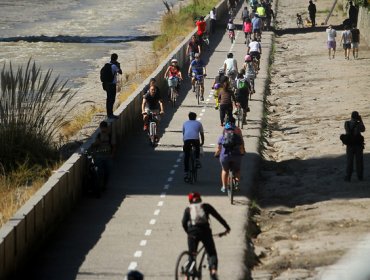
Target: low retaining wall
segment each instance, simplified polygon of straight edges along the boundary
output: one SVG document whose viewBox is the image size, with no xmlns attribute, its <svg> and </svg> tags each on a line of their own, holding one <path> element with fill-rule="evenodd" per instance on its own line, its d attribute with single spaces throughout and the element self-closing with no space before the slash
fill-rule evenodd
<svg viewBox="0 0 370 280">
<path fill-rule="evenodd" d="M 370 10 L 366 7 L 360 7 L 358 17 L 358 21 L 357 25 L 360 31 L 362 37 L 367 45 L 370 46 Z"/>
<path fill-rule="evenodd" d="M 64 217 L 70 213 L 73 207 L 82 195 L 82 182 L 87 170 L 85 157 L 75 152 L 49 179 L 40 189 L 0 230 L 0 279 L 8 279 L 16 270 L 21 269 L 34 252 L 41 246 L 48 236 Z M 145 85 L 149 83 L 149 77 L 137 89 L 114 113 L 120 116 L 112 125 L 117 137 L 117 143 L 122 145 L 127 137 L 135 130 L 140 129 L 141 123 L 140 119 L 142 98 L 141 93 Z M 177 58 L 180 66 L 184 69 L 186 58 L 186 48 L 191 36 L 195 34 L 196 30 L 195 28 L 168 57 L 157 68 L 150 77 L 155 77 L 160 87 L 165 87 L 164 74 L 172 58 Z M 227 13 L 227 1 L 223 0 L 215 7 L 219 16 Z M 88 149 L 96 135 L 98 131 L 95 131 L 88 141 L 83 145 L 82 149 Z M 209 17 L 205 17 L 208 24 L 209 22 Z"/>
</svg>

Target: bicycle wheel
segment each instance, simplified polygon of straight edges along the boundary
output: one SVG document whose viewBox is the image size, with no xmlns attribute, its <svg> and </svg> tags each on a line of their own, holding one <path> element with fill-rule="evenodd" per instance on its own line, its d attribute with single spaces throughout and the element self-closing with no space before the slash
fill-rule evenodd
<svg viewBox="0 0 370 280">
<path fill-rule="evenodd" d="M 206 254 L 205 249 L 204 251 L 201 258 L 197 269 L 197 273 L 195 278 L 193 279 L 200 279 L 198 280 L 202 279 L 203 274 L 202 276 L 203 269 L 208 270 L 206 264 L 203 264 L 203 262 L 204 262 L 206 258 L 205 259 Z"/>
<path fill-rule="evenodd" d="M 197 104 L 199 105 L 200 103 L 200 85 L 198 81 L 196 84 L 195 94 L 196 93 Z"/>
<path fill-rule="evenodd" d="M 171 87 L 171 99 L 172 107 L 175 108 L 176 104 L 177 92 L 174 87 Z"/>
<path fill-rule="evenodd" d="M 234 175 L 232 170 L 229 171 L 228 186 L 228 191 L 227 191 L 231 204 L 233 204 L 234 193 L 234 189 L 235 181 Z"/>
<path fill-rule="evenodd" d="M 185 277 L 190 280 L 191 279 L 198 279 L 192 275 L 194 274 L 194 273 L 196 269 L 194 261 L 191 261 L 191 256 L 189 252 L 187 251 L 183 251 L 179 256 L 176 262 L 175 273 L 175 279 L 178 280 L 183 280 Z"/>
<path fill-rule="evenodd" d="M 155 139 L 156 137 L 156 123 L 157 122 L 153 121 L 151 122 L 150 123 L 150 127 L 149 132 L 151 145 L 154 147 L 156 143 Z"/>
</svg>

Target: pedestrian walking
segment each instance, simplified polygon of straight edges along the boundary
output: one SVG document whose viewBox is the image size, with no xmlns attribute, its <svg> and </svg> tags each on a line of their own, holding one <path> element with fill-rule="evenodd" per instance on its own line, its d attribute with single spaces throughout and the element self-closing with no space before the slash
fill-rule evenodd
<svg viewBox="0 0 370 280">
<path fill-rule="evenodd" d="M 352 50 L 354 59 L 357 59 L 358 57 L 358 52 L 360 41 L 360 30 L 354 25 L 352 29 L 351 28 L 352 42 Z"/>
<path fill-rule="evenodd" d="M 342 33 L 341 40 L 341 44 L 343 44 L 344 53 L 345 57 L 345 59 L 349 60 L 349 56 L 351 47 L 352 39 L 352 35 L 351 31 L 350 31 L 348 26 L 345 26 L 344 29 L 345 29 Z"/>
<path fill-rule="evenodd" d="M 348 141 L 346 147 L 346 161 L 347 159 L 345 181 L 349 182 L 351 180 L 351 176 L 353 171 L 353 163 L 356 158 L 356 171 L 358 179 L 361 181 L 363 180 L 363 159 L 364 139 L 360 132 L 365 132 L 365 127 L 361 117 L 357 111 L 353 111 L 351 115 L 351 119 L 345 122 L 344 127 L 349 140 Z"/>
<path fill-rule="evenodd" d="M 216 9 L 214 6 L 210 12 L 210 33 L 213 34 L 214 34 L 216 27 L 216 19 L 217 21 Z"/>
<path fill-rule="evenodd" d="M 311 1 L 313 0 L 310 0 L 309 3 L 308 9 L 310 18 L 312 25 L 312 27 L 315 27 L 316 25 L 316 20 L 315 22 L 316 14 L 316 5 Z"/>
<path fill-rule="evenodd" d="M 329 59 L 333 58 L 333 59 L 335 58 L 336 46 L 336 30 L 331 26 L 333 25 L 329 25 L 326 31 L 328 37 L 327 38 L 327 43 L 328 53 Z M 332 50 L 332 54 L 331 52 Z"/>
<path fill-rule="evenodd" d="M 116 53 L 112 53 L 110 62 L 105 64 L 101 70 L 100 75 L 101 80 L 103 87 L 107 94 L 106 105 L 107 118 L 112 119 L 117 119 L 118 117 L 113 114 L 113 107 L 115 102 L 117 90 L 117 74 L 122 74 L 122 71 L 120 67 L 120 63 L 118 61 L 118 56 Z"/>
</svg>

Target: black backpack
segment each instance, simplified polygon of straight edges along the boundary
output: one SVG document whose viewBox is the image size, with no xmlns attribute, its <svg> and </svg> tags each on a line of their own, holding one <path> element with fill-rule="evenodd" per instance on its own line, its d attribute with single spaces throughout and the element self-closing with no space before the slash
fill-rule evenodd
<svg viewBox="0 0 370 280">
<path fill-rule="evenodd" d="M 232 150 L 236 147 L 241 145 L 242 143 L 240 135 L 237 134 L 233 131 L 225 131 L 224 134 L 222 144 L 225 149 L 225 152 L 228 153 L 232 152 Z"/>
<path fill-rule="evenodd" d="M 112 65 L 111 63 L 107 63 L 101 68 L 100 73 L 100 79 L 102 83 L 107 83 L 105 84 L 113 83 L 114 77 L 114 75 L 112 71 Z"/>
</svg>

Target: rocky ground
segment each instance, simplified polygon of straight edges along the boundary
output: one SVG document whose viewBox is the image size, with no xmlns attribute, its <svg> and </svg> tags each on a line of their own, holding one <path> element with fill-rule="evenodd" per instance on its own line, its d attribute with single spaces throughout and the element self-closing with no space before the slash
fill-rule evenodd
<svg viewBox="0 0 370 280">
<path fill-rule="evenodd" d="M 278 27 L 281 31 L 276 38 L 274 62 L 271 69 L 271 77 L 270 93 L 267 98 L 269 115 L 263 154 L 264 160 L 261 169 L 256 200 L 262 212 L 254 217 L 260 228 L 261 232 L 253 241 L 260 263 L 253 271 L 253 279 L 319 279 L 327 267 L 335 263 L 351 248 L 369 232 L 370 220 L 370 171 L 370 161 L 369 146 L 365 146 L 365 168 L 364 181 L 358 181 L 354 173 L 351 182 L 344 182 L 345 160 L 345 148 L 339 139 L 339 135 L 344 132 L 344 121 L 349 118 L 353 110 L 359 111 L 368 130 L 364 133 L 365 141 L 370 138 L 370 108 L 368 104 L 370 63 L 370 49 L 364 43 L 360 45 L 359 59 L 346 61 L 339 43 L 341 30 L 337 34 L 338 51 L 334 59 L 328 59 L 325 28 L 320 26 L 316 29 L 306 28 L 302 30 L 295 30 L 295 14 L 307 11 L 308 1 L 279 0 L 277 14 Z M 333 2 L 329 0 L 316 1 L 318 24 L 323 23 Z M 328 23 L 335 25 L 341 23 L 345 17 L 342 12 L 336 11 Z"/>
</svg>

